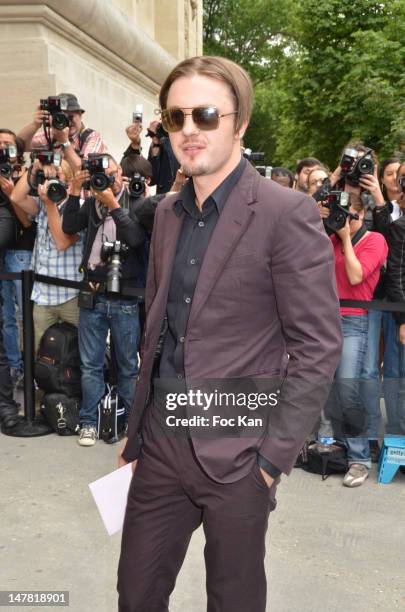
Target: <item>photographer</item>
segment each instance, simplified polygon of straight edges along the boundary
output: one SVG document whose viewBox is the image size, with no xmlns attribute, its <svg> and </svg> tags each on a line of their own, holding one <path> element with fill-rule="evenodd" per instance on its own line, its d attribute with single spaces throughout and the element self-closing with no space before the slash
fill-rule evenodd
<svg viewBox="0 0 405 612">
<path fill-rule="evenodd" d="M 294 176 L 292 172 L 288 169 L 283 167 L 273 167 L 271 170 L 271 179 L 284 187 L 293 188 L 294 182 Z"/>
<path fill-rule="evenodd" d="M 25 171 L 24 164 L 24 144 L 10 129 L 0 128 L 0 150 L 12 151 L 9 163 L 9 168 L 3 166 L 4 170 L 0 177 L 0 197 L 12 217 L 13 223 L 12 236 L 4 253 L 4 272 L 17 273 L 30 268 L 32 253 L 36 232 L 36 225 L 26 213 L 14 205 L 10 198 L 13 188 Z M 23 363 L 20 345 L 20 336 L 19 329 L 22 325 L 22 284 L 20 280 L 2 280 L 1 285 L 3 304 L 3 334 L 4 346 L 10 367 L 13 385 L 21 384 L 23 376 Z M 18 325 L 16 315 L 16 304 L 18 304 Z"/>
<path fill-rule="evenodd" d="M 104 153 L 107 148 L 100 134 L 91 128 L 86 128 L 82 120 L 82 116 L 85 111 L 80 105 L 76 96 L 69 93 L 62 93 L 55 97 L 61 100 L 68 122 L 68 127 L 61 129 L 56 129 L 52 124 L 50 130 L 51 142 L 48 142 L 44 129 L 44 122 L 52 122 L 52 114 L 47 110 L 42 110 L 40 105 L 34 115 L 33 121 L 23 128 L 18 135 L 24 142 L 26 151 L 31 151 L 32 149 L 47 148 L 63 152 L 65 159 L 73 169 L 81 169 L 81 158 L 87 158 L 90 153 Z"/>
<path fill-rule="evenodd" d="M 176 178 L 176 173 L 180 166 L 174 155 L 168 136 L 164 131 L 159 121 L 152 121 L 149 126 L 148 133 L 152 140 L 148 158 L 152 166 L 152 177 L 151 186 L 156 185 L 156 193 L 161 194 L 168 193 Z"/>
<path fill-rule="evenodd" d="M 111 333 L 117 360 L 118 394 L 122 399 L 128 416 L 132 400 L 137 372 L 137 355 L 139 338 L 138 298 L 130 294 L 137 285 L 137 279 L 142 267 L 141 257 L 146 233 L 137 220 L 134 211 L 137 199 L 132 197 L 122 180 L 122 170 L 111 156 L 98 156 L 89 160 L 89 171 L 85 169 L 75 174 L 63 222 L 63 230 L 70 235 L 87 229 L 87 240 L 81 264 L 89 289 L 82 293 L 80 299 L 79 342 L 81 361 L 82 402 L 80 412 L 81 429 L 78 443 L 82 446 L 94 446 L 97 436 L 97 412 L 98 404 L 105 391 L 103 367 L 108 331 Z M 79 196 L 84 181 L 90 179 L 92 195 L 80 206 Z M 108 159 L 108 167 L 103 163 Z"/>
<path fill-rule="evenodd" d="M 141 141 L 140 136 L 142 129 L 142 124 L 138 121 L 129 125 L 126 129 L 126 133 L 130 141 L 130 144 L 123 154 L 120 164 L 122 171 L 124 177 L 132 178 L 134 174 L 138 174 L 146 178 L 149 185 L 152 175 L 152 164 L 141 155 Z"/>
<path fill-rule="evenodd" d="M 295 176 L 295 180 L 294 189 L 302 192 L 307 194 L 307 179 L 308 175 L 312 168 L 320 166 L 322 168 L 322 163 L 318 159 L 311 157 L 305 158 L 299 161 L 296 166 Z"/>
<path fill-rule="evenodd" d="M 405 270 L 405 216 L 403 212 L 405 205 L 405 163 L 399 164 L 397 160 L 391 163 L 391 170 L 395 170 L 393 164 L 397 164 L 396 182 L 397 192 L 393 188 L 392 182 L 390 192 L 387 188 L 387 199 L 384 205 L 375 209 L 375 219 L 376 227 L 386 238 L 389 249 L 386 272 L 384 279 L 384 296 L 387 301 L 404 303 L 405 288 L 404 284 Z M 387 417 L 387 434 L 405 435 L 405 313 L 384 312 L 383 318 L 384 330 L 384 377 L 383 386 Z M 392 206 L 393 195 L 399 204 L 399 217 L 395 218 L 395 210 Z M 390 165 L 386 165 L 386 170 L 390 170 Z"/>
<path fill-rule="evenodd" d="M 371 463 L 369 444 L 365 432 L 366 415 L 360 396 L 360 379 L 362 375 L 367 346 L 368 318 L 367 310 L 360 308 L 340 307 L 344 340 L 342 355 L 335 376 L 336 385 L 330 396 L 325 409 L 326 416 L 340 428 L 335 432 L 347 448 L 349 469 L 342 482 L 346 487 L 359 487 L 367 479 Z M 368 231 L 364 223 L 365 207 L 359 196 L 350 194 L 350 205 L 345 225 L 331 237 L 335 255 L 335 270 L 339 299 L 371 300 L 379 278 L 380 269 L 386 258 L 388 250 L 385 240 L 380 234 Z M 319 431 L 319 437 L 331 435 L 332 431 Z"/>
<path fill-rule="evenodd" d="M 73 236 L 65 234 L 62 229 L 62 216 L 66 208 L 67 198 L 67 189 L 72 176 L 72 171 L 66 161 L 62 160 L 61 165 L 55 165 L 52 152 L 40 153 L 40 158 L 35 160 L 28 173 L 24 174 L 13 190 L 11 198 L 14 203 L 37 220 L 37 234 L 34 246 L 31 267 L 35 273 L 67 280 L 79 281 L 83 278 L 79 270 L 83 246 L 81 236 L 77 234 Z M 41 337 L 49 326 L 59 321 L 66 321 L 77 326 L 78 322 L 77 289 L 47 284 L 35 281 L 31 297 L 34 302 L 35 351 L 37 351 Z M 37 190 L 38 196 L 29 195 L 33 189 Z"/>
</svg>

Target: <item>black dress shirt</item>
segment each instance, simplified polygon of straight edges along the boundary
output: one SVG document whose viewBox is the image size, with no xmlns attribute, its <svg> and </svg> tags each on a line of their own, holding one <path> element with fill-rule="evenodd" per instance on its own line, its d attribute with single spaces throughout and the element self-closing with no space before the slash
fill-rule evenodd
<svg viewBox="0 0 405 612">
<path fill-rule="evenodd" d="M 174 205 L 175 213 L 183 218 L 175 255 L 167 303 L 167 313 L 168 328 L 163 347 L 159 370 L 159 377 L 164 378 L 171 378 L 184 379 L 184 341 L 193 298 L 201 266 L 211 237 L 221 213 L 226 205 L 232 190 L 240 178 L 247 162 L 243 156 L 236 167 L 204 202 L 200 211 L 195 202 L 195 192 L 191 178 L 182 190 L 182 198 L 176 201 Z M 282 473 L 274 466 L 268 463 L 263 457 L 258 456 L 259 464 L 274 478 Z"/>
</svg>

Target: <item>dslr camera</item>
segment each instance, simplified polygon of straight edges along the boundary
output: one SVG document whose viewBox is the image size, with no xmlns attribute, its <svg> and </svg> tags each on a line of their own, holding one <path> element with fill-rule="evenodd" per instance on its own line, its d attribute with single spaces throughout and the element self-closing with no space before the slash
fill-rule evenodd
<svg viewBox="0 0 405 612">
<path fill-rule="evenodd" d="M 40 100 L 40 110 L 44 110 L 49 112 L 52 117 L 52 127 L 58 130 L 62 130 L 69 126 L 70 121 L 68 116 L 65 111 L 67 110 L 67 102 L 56 96 L 49 96 L 48 98 Z"/>
<path fill-rule="evenodd" d="M 322 202 L 323 206 L 329 208 L 329 216 L 324 220 L 325 224 L 331 231 L 335 232 L 341 229 L 345 226 L 347 217 L 354 219 L 360 219 L 357 214 L 349 212 L 350 202 L 350 194 L 346 192 L 337 190 L 331 190 L 329 180 L 327 177 L 320 188 L 312 196 L 316 202 Z"/>
<path fill-rule="evenodd" d="M 373 149 L 368 149 L 358 158 L 358 151 L 353 148 L 346 148 L 343 153 L 340 163 L 341 171 L 341 176 L 350 184 L 358 187 L 360 178 L 365 174 L 373 174 L 375 167 L 374 161 L 371 154 Z"/>
<path fill-rule="evenodd" d="M 17 156 L 17 148 L 13 145 L 7 145 L 9 146 L 0 149 L 0 176 L 6 178 L 10 178 L 12 175 L 14 167 L 12 163 L 11 164 L 11 159 L 15 159 Z"/>
<path fill-rule="evenodd" d="M 125 243 L 115 240 L 117 241 L 111 242 L 106 241 L 102 244 L 101 253 L 101 260 L 107 263 L 107 275 L 106 288 L 107 292 L 116 293 L 120 293 L 121 265 L 122 265 L 121 258 L 125 257 L 129 250 L 129 248 Z"/>
<path fill-rule="evenodd" d="M 135 198 L 143 197 L 145 193 L 146 186 L 145 182 L 145 178 L 138 173 L 135 173 L 129 183 L 128 187 L 130 195 Z"/>
<path fill-rule="evenodd" d="M 401 192 L 405 193 L 405 175 L 401 177 L 399 181 L 399 187 L 401 191 Z"/>
<path fill-rule="evenodd" d="M 249 148 L 245 148 L 243 151 L 243 155 L 247 160 L 253 164 L 255 168 L 259 173 L 262 176 L 266 178 L 271 178 L 271 174 L 272 166 L 268 166 L 264 165 L 265 163 L 265 154 L 262 152 L 254 152 Z"/>
<path fill-rule="evenodd" d="M 109 166 L 109 157 L 101 154 L 89 154 L 88 159 L 86 160 L 82 160 L 82 170 L 88 170 L 91 179 L 83 184 L 83 189 L 87 190 L 91 188 L 96 191 L 100 192 L 104 191 L 113 185 L 115 180 L 115 177 L 106 174 L 106 170 Z"/>
<path fill-rule="evenodd" d="M 67 196 L 67 187 L 64 182 L 57 178 L 48 179 L 48 186 L 46 194 L 50 200 L 56 203 L 63 201 Z M 31 152 L 31 160 L 33 161 L 37 159 L 42 165 L 53 165 L 59 167 L 61 164 L 61 154 L 57 152 L 46 150 L 39 150 Z M 36 174 L 36 187 L 41 184 L 45 184 L 46 177 L 43 169 L 39 169 Z"/>
</svg>

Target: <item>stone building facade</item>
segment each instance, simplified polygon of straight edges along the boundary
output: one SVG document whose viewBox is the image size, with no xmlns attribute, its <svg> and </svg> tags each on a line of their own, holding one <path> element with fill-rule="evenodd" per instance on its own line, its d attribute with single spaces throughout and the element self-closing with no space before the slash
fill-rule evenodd
<svg viewBox="0 0 405 612">
<path fill-rule="evenodd" d="M 86 112 L 83 118 L 86 125 L 101 131 L 113 155 L 119 156 L 128 144 L 124 130 L 128 125 L 137 104 L 143 104 L 144 126 L 153 119 L 160 85 L 170 70 L 179 60 L 202 53 L 202 0 L 0 0 L 0 77 L 1 83 L 0 106 L 0 125 L 17 131 L 30 121 L 39 99 L 62 92 L 75 93 Z M 143 142 L 145 151 L 149 145 L 146 138 Z"/>
</svg>

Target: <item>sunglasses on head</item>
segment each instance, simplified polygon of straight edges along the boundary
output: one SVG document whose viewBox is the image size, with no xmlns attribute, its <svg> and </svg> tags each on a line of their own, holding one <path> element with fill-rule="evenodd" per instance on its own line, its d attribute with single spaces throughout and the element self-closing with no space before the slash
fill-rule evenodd
<svg viewBox="0 0 405 612">
<path fill-rule="evenodd" d="M 173 107 L 161 111 L 162 127 L 168 132 L 175 132 L 179 131 L 183 128 L 186 116 L 192 116 L 193 121 L 198 129 L 207 131 L 217 129 L 219 125 L 219 119 L 227 116 L 237 114 L 238 111 L 234 111 L 227 113 L 220 114 L 217 108 L 213 106 L 203 106 L 199 107 L 187 107 L 183 108 Z M 187 113 L 186 110 L 192 111 Z"/>
</svg>

